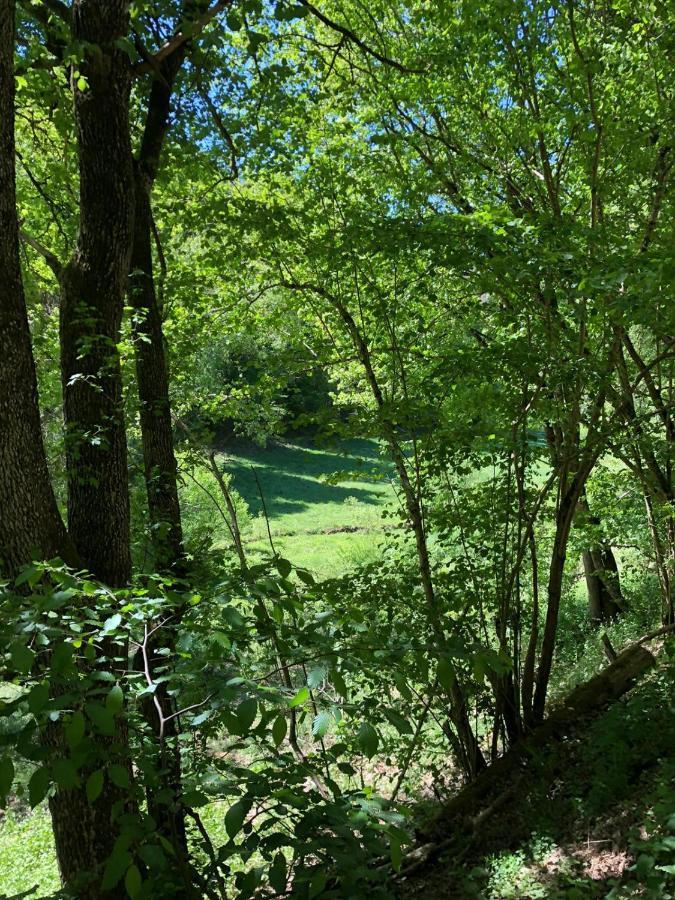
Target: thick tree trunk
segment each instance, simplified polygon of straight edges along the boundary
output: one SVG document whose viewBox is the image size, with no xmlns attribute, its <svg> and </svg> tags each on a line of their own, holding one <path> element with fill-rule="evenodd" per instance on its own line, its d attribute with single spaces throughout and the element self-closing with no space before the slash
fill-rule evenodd
<svg viewBox="0 0 675 900">
<path fill-rule="evenodd" d="M 78 0 L 73 7 L 73 38 L 85 47 L 85 58 L 78 67 L 88 86 L 82 91 L 74 84 L 74 107 L 79 153 L 80 187 L 80 224 L 76 248 L 62 275 L 61 352 L 68 480 L 68 520 L 70 533 L 85 565 L 101 580 L 115 587 L 126 584 L 131 572 L 127 453 L 118 342 L 132 246 L 134 182 L 129 127 L 130 62 L 125 50 L 114 43 L 128 33 L 128 0 L 109 0 L 105 3 Z"/>
<path fill-rule="evenodd" d="M 78 566 L 77 556 L 59 514 L 49 479 L 41 434 L 35 371 L 19 263 L 18 228 L 15 205 L 13 110 L 14 78 L 12 69 L 14 4 L 8 0 L 0 0 L 0 426 L 0 544 L 3 561 L 3 574 L 12 574 L 34 554 L 41 558 L 59 555 L 67 562 Z M 115 837 L 111 819 L 112 804 L 116 798 L 106 791 L 92 807 L 82 790 L 57 790 L 50 801 L 58 862 L 64 882 L 72 884 L 86 872 L 95 875 L 111 852 Z M 61 745 L 61 727 L 53 724 L 45 737 L 45 745 L 57 754 Z M 77 896 L 93 900 L 104 896 L 98 887 L 83 886 Z"/>
<path fill-rule="evenodd" d="M 74 82 L 74 115 L 78 142 L 80 186 L 80 221 L 76 247 L 61 276 L 61 314 L 60 331 L 68 487 L 68 529 L 84 565 L 98 578 L 113 587 L 127 584 L 131 574 L 127 453 L 118 341 L 131 253 L 134 185 L 129 125 L 130 60 L 118 41 L 128 33 L 128 0 L 108 0 L 104 3 L 76 0 L 72 8 L 72 37 L 83 49 L 84 57 L 77 67 L 87 83 L 83 90 Z M 100 886 L 101 872 L 120 832 L 115 813 L 123 812 L 119 791 L 106 779 L 104 792 L 90 805 L 82 788 L 58 791 L 50 801 L 56 846 L 62 878 L 67 885 L 79 885 L 84 872 L 91 876 L 85 886 L 76 887 L 78 898 L 106 897 Z M 120 724 L 115 736 L 114 758 L 125 764 L 126 729 Z M 50 736 L 57 749 L 60 733 Z"/>
<path fill-rule="evenodd" d="M 60 556 L 66 561 L 76 565 L 75 553 L 60 516 L 52 489 L 45 457 L 39 412 L 36 376 L 20 266 L 18 225 L 15 190 L 14 90 L 14 0 L 0 0 L 0 574 L 10 576 L 35 556 L 42 559 Z"/>
</svg>

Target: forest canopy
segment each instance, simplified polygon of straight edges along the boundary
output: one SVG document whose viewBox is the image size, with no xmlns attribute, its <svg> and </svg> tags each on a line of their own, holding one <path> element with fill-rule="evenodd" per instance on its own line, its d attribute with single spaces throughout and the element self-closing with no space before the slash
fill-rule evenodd
<svg viewBox="0 0 675 900">
<path fill-rule="evenodd" d="M 673 15 L 657 0 L 0 0 L 0 738 L 0 896 L 106 898 L 670 897 L 675 873 L 675 643 L 675 304 L 673 300 Z M 18 836 L 31 833 L 30 861 L 20 861 Z"/>
</svg>

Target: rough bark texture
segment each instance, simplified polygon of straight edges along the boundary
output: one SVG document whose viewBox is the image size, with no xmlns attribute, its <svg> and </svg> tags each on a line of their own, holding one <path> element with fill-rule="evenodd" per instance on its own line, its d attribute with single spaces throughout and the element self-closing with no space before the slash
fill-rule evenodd
<svg viewBox="0 0 675 900">
<path fill-rule="evenodd" d="M 45 457 L 39 412 L 36 376 L 19 259 L 19 233 L 16 209 L 15 182 L 14 100 L 14 0 L 0 0 L 0 573 L 11 576 L 35 555 L 43 559 L 59 555 L 69 562 L 76 563 L 73 549 L 58 511 L 51 485 Z"/>
<path fill-rule="evenodd" d="M 144 131 L 138 155 L 134 162 L 135 196 L 134 232 L 128 293 L 133 312 L 136 369 L 147 498 L 156 568 L 180 575 L 186 571 L 169 392 L 169 375 L 163 335 L 162 316 L 153 274 L 151 193 L 157 174 L 164 140 L 169 124 L 170 107 L 174 82 L 185 56 L 186 44 L 161 62 L 151 86 Z M 149 787 L 147 794 L 148 808 L 156 822 L 158 831 L 174 845 L 177 854 L 187 867 L 189 852 L 187 842 L 185 816 L 181 801 L 182 777 L 180 753 L 175 738 L 177 720 L 169 717 L 175 712 L 175 702 L 167 692 L 165 683 L 160 683 L 156 695 L 164 717 L 169 719 L 161 739 L 161 758 L 159 762 L 162 774 L 159 792 Z M 143 705 L 146 719 L 158 738 L 160 733 L 159 719 L 153 701 Z M 155 654 L 155 645 L 148 646 L 148 664 L 152 673 L 164 660 Z M 175 627 L 164 633 L 164 646 L 174 647 L 176 634 Z M 162 802 L 157 797 L 166 795 L 167 788 L 170 792 L 170 800 Z"/>
<path fill-rule="evenodd" d="M 157 300 L 152 267 L 150 197 L 137 165 L 136 190 L 136 211 L 129 297 L 134 310 L 135 356 L 145 477 L 153 547 L 156 567 L 161 570 L 183 571 L 184 559 L 180 509 L 177 485 L 177 466 L 174 452 L 167 365 L 163 339 L 161 314 Z"/>
<path fill-rule="evenodd" d="M 85 565 L 101 580 L 115 587 L 125 584 L 130 577 L 129 506 L 126 440 L 118 343 L 132 244 L 134 185 L 128 107 L 131 76 L 129 57 L 114 42 L 128 33 L 128 0 L 109 0 L 105 3 L 80 0 L 73 5 L 73 38 L 88 47 L 79 69 L 88 82 L 85 91 L 74 86 L 74 109 L 79 151 L 80 189 L 80 222 L 76 248 L 62 276 L 61 335 L 61 356 L 67 448 L 69 531 Z"/>
<path fill-rule="evenodd" d="M 128 32 L 128 0 L 76 0 L 72 7 L 72 38 L 85 48 L 79 71 L 88 82 L 84 90 L 73 84 L 74 110 L 79 156 L 80 194 L 80 221 L 76 247 L 61 277 L 61 356 L 66 434 L 69 532 L 84 564 L 98 579 L 112 586 L 126 585 L 131 573 L 127 455 L 118 341 L 131 251 L 134 186 L 128 115 L 128 104 L 131 75 L 129 57 L 115 42 Z M 64 884 L 76 886 L 78 898 L 109 897 L 100 887 L 101 872 L 120 832 L 115 813 L 123 810 L 119 790 L 106 781 L 105 789 L 92 805 L 88 802 L 83 788 L 57 791 L 50 801 L 57 856 Z M 125 762 L 126 727 L 120 726 L 104 754 Z M 47 736 L 57 753 L 62 739 L 60 731 Z"/>
</svg>

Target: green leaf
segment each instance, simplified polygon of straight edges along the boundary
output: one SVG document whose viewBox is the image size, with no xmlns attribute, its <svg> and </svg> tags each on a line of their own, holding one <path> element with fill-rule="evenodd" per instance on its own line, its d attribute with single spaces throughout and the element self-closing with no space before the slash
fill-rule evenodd
<svg viewBox="0 0 675 900">
<path fill-rule="evenodd" d="M 5 800 L 9 793 L 13 783 L 15 771 L 12 759 L 8 756 L 4 756 L 0 761 L 0 804 L 4 804 Z"/>
<path fill-rule="evenodd" d="M 113 615 L 105 620 L 103 627 L 103 633 L 108 634 L 113 632 L 117 630 L 120 625 L 122 621 L 122 617 L 118 612 Z"/>
<path fill-rule="evenodd" d="M 442 657 L 439 661 L 437 671 L 437 678 L 440 685 L 447 690 L 451 690 L 455 682 L 454 668 L 450 662 L 446 657 Z"/>
<path fill-rule="evenodd" d="M 390 840 L 390 853 L 392 865 L 395 871 L 399 872 L 402 866 L 403 856 L 400 841 L 392 837 Z"/>
<path fill-rule="evenodd" d="M 130 785 L 130 780 L 128 770 L 123 766 L 119 764 L 112 764 L 107 768 L 108 776 L 113 783 L 113 784 L 122 789 L 127 789 Z"/>
<path fill-rule="evenodd" d="M 357 741 L 359 745 L 368 759 L 372 758 L 375 754 L 377 750 L 379 742 L 379 738 L 377 733 L 373 726 L 364 722 L 359 729 L 357 736 Z"/>
<path fill-rule="evenodd" d="M 129 897 L 133 900 L 140 892 L 142 885 L 142 878 L 138 867 L 133 863 L 127 870 L 125 877 L 125 888 Z"/>
<path fill-rule="evenodd" d="M 225 817 L 225 826 L 228 835 L 232 840 L 241 829 L 251 806 L 251 801 L 246 798 L 242 798 L 233 805 L 228 811 Z"/>
<path fill-rule="evenodd" d="M 73 713 L 68 723 L 65 727 L 65 735 L 69 746 L 74 747 L 81 742 L 85 734 L 85 718 L 81 711 L 78 710 Z"/>
<path fill-rule="evenodd" d="M 319 686 L 324 680 L 326 676 L 326 671 L 324 667 L 319 666 L 310 670 L 307 677 L 307 684 L 310 689 L 313 689 Z"/>
<path fill-rule="evenodd" d="M 195 789 L 187 792 L 182 797 L 182 802 L 186 807 L 195 808 L 199 808 L 208 805 L 209 801 L 209 797 L 201 791 Z"/>
<path fill-rule="evenodd" d="M 348 700 L 348 693 L 346 684 L 342 675 L 339 671 L 333 670 L 330 675 L 330 679 L 335 689 L 341 697 Z"/>
<path fill-rule="evenodd" d="M 292 565 L 289 560 L 278 556 L 275 560 L 275 565 L 278 571 L 283 578 L 288 578 L 292 570 Z"/>
<path fill-rule="evenodd" d="M 32 667 L 36 655 L 34 651 L 22 643 L 17 641 L 10 646 L 10 656 L 13 667 L 19 672 L 23 674 L 29 673 Z"/>
<path fill-rule="evenodd" d="M 63 642 L 54 649 L 51 659 L 51 668 L 54 673 L 61 674 L 67 670 L 72 665 L 72 661 L 74 650 L 72 645 L 67 642 Z"/>
<path fill-rule="evenodd" d="M 311 879 L 309 886 L 309 898 L 312 900 L 324 891 L 327 880 L 326 872 L 320 872 Z"/>
<path fill-rule="evenodd" d="M 34 686 L 29 693 L 27 700 L 29 709 L 33 715 L 37 715 L 45 707 L 49 700 L 50 691 L 50 687 L 49 683 L 44 682 Z"/>
<path fill-rule="evenodd" d="M 242 701 L 238 706 L 236 710 L 236 714 L 244 733 L 250 729 L 257 715 L 257 702 L 255 698 L 251 698 Z"/>
<path fill-rule="evenodd" d="M 46 796 L 51 783 L 49 768 L 42 767 L 36 770 L 32 775 L 28 783 L 29 793 L 29 800 L 31 808 L 35 808 Z"/>
<path fill-rule="evenodd" d="M 114 715 L 118 714 L 123 709 L 124 703 L 124 694 L 120 685 L 116 684 L 112 688 L 106 697 L 106 709 Z"/>
<path fill-rule="evenodd" d="M 315 717 L 312 724 L 312 734 L 317 739 L 323 738 L 328 731 L 333 721 L 332 715 L 328 711 L 323 711 L 318 714 Z"/>
<path fill-rule="evenodd" d="M 286 736 L 287 730 L 287 721 L 285 716 L 280 715 L 274 721 L 272 729 L 272 735 L 273 741 L 276 747 L 280 746 Z"/>
<path fill-rule="evenodd" d="M 411 734 L 413 730 L 408 720 L 394 710 L 385 709 L 384 714 L 389 721 L 390 721 L 401 735 L 407 734 Z"/>
<path fill-rule="evenodd" d="M 42 576 L 43 570 L 39 567 L 32 565 L 25 568 L 15 579 L 15 584 L 17 587 L 29 582 L 32 587 L 40 578 Z"/>
<path fill-rule="evenodd" d="M 97 770 L 88 777 L 86 784 L 86 792 L 87 800 L 92 805 L 102 792 L 104 781 L 104 770 Z"/>
<path fill-rule="evenodd" d="M 106 864 L 102 882 L 102 888 L 108 891 L 115 887 L 126 872 L 132 862 L 132 857 L 126 850 L 119 848 L 113 851 Z"/>
<path fill-rule="evenodd" d="M 114 732 L 114 717 L 111 711 L 99 704 L 90 703 L 85 706 L 87 715 L 94 725 L 97 730 L 102 734 L 108 736 L 113 736 Z"/>
<path fill-rule="evenodd" d="M 289 706 L 292 708 L 296 707 L 302 704 L 308 700 L 310 694 L 308 686 L 303 686 L 290 701 Z"/>
<path fill-rule="evenodd" d="M 315 580 L 313 576 L 309 571 L 302 569 L 296 569 L 296 573 L 299 579 L 306 585 L 311 587 L 315 585 Z"/>
<path fill-rule="evenodd" d="M 61 758 L 54 763 L 53 772 L 54 779 L 59 786 L 66 789 L 73 788 L 79 783 L 77 769 L 74 763 L 71 759 Z"/>
<path fill-rule="evenodd" d="M 283 853 L 278 853 L 275 857 L 274 862 L 268 873 L 268 877 L 270 884 L 277 894 L 285 894 L 287 885 L 287 862 Z"/>
</svg>

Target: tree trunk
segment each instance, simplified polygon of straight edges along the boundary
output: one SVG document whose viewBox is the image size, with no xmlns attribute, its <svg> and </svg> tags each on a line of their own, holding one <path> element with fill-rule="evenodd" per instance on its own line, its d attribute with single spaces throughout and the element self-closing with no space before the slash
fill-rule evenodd
<svg viewBox="0 0 675 900">
<path fill-rule="evenodd" d="M 584 550 L 582 556 L 588 595 L 588 612 L 589 620 L 596 625 L 607 624 L 615 620 L 620 614 L 622 610 L 619 600 L 621 596 L 618 568 L 613 552 L 610 546 L 604 543 L 592 549 Z"/>
<path fill-rule="evenodd" d="M 84 57 L 77 65 L 86 84 L 83 90 L 74 82 L 74 116 L 79 150 L 80 218 L 76 247 L 62 274 L 60 335 L 66 445 L 69 531 L 84 565 L 100 580 L 114 587 L 127 585 L 131 572 L 127 454 L 119 352 L 120 327 L 131 252 L 134 185 L 129 125 L 130 60 L 118 41 L 128 33 L 128 0 L 108 0 L 104 3 L 76 0 L 72 8 L 72 37 L 83 49 Z M 83 788 L 60 790 L 49 800 L 61 877 L 67 885 L 79 885 L 84 872 L 90 876 L 86 886 L 77 887 L 77 897 L 98 898 L 107 896 L 100 886 L 101 873 L 120 833 L 116 815 L 124 810 L 120 791 L 106 779 L 104 792 L 90 805 Z M 120 724 L 114 739 L 118 761 L 128 764 L 125 754 L 127 738 L 125 726 Z M 57 750 L 61 737 L 60 732 L 50 737 Z"/>
<path fill-rule="evenodd" d="M 619 571 L 615 556 L 611 547 L 606 541 L 602 540 L 596 544 L 585 549 L 582 553 L 582 559 L 588 595 L 588 618 L 594 624 L 608 624 L 619 616 L 625 606 L 621 591 Z M 586 522 L 596 527 L 600 525 L 600 518 L 590 511 L 585 491 L 583 491 L 578 504 L 578 512 L 584 516 Z"/>
<path fill-rule="evenodd" d="M 73 84 L 75 117 L 79 154 L 80 192 L 80 222 L 76 248 L 62 275 L 61 330 L 61 355 L 68 482 L 68 528 L 84 564 L 101 580 L 115 587 L 127 584 L 131 573 L 129 505 L 126 439 L 118 342 L 132 246 L 134 184 L 129 124 L 130 61 L 125 51 L 114 43 L 128 33 L 128 0 L 109 0 L 104 4 L 80 0 L 73 5 L 73 38 L 87 48 L 79 69 L 88 84 L 83 91 Z"/>
<path fill-rule="evenodd" d="M 591 468 L 580 476 L 578 471 L 564 493 L 556 514 L 555 533 L 550 565 L 547 596 L 548 602 L 532 709 L 532 722 L 541 722 L 543 718 L 556 641 L 559 611 L 562 593 L 565 563 L 571 526 L 581 492 Z"/>
<path fill-rule="evenodd" d="M 20 266 L 18 225 L 15 189 L 14 88 L 14 0 L 0 0 L 0 511 L 0 571 L 3 576 L 12 576 L 35 556 L 43 559 L 58 556 L 75 566 L 77 560 L 59 513 L 51 485 L 45 456 L 39 411 L 36 376 Z"/>
<path fill-rule="evenodd" d="M 162 312 L 158 301 L 153 272 L 151 195 L 167 130 L 174 82 L 184 60 L 187 46 L 183 45 L 162 61 L 151 85 L 144 130 L 138 155 L 134 162 L 135 200 L 134 230 L 128 293 L 133 312 L 133 330 L 145 477 L 155 568 L 182 576 L 186 569 L 169 392 L 169 378 L 162 324 Z M 160 723 L 153 701 L 144 705 L 145 718 L 160 742 L 159 768 L 162 773 L 161 784 L 147 791 L 148 809 L 156 822 L 158 831 L 174 846 L 187 879 L 189 867 L 185 814 L 181 801 L 182 779 L 180 751 L 175 738 L 177 719 L 169 719 L 166 733 L 160 736 Z M 175 712 L 175 702 L 161 681 L 155 695 L 166 718 Z M 148 647 L 148 663 L 151 673 L 164 661 L 155 655 L 155 646 Z M 176 636 L 176 622 L 164 636 L 164 646 L 174 648 Z M 181 7 L 181 17 L 197 10 L 200 6 L 187 0 Z M 169 789 L 168 803 L 159 799 Z"/>
<path fill-rule="evenodd" d="M 156 569 L 182 573 L 185 564 L 172 425 L 169 397 L 169 382 L 160 311 L 154 283 L 151 238 L 152 231 L 149 189 L 139 164 L 136 164 L 136 178 L 134 239 L 129 286 L 129 296 L 132 307 L 137 381 L 147 497 Z"/>
</svg>

